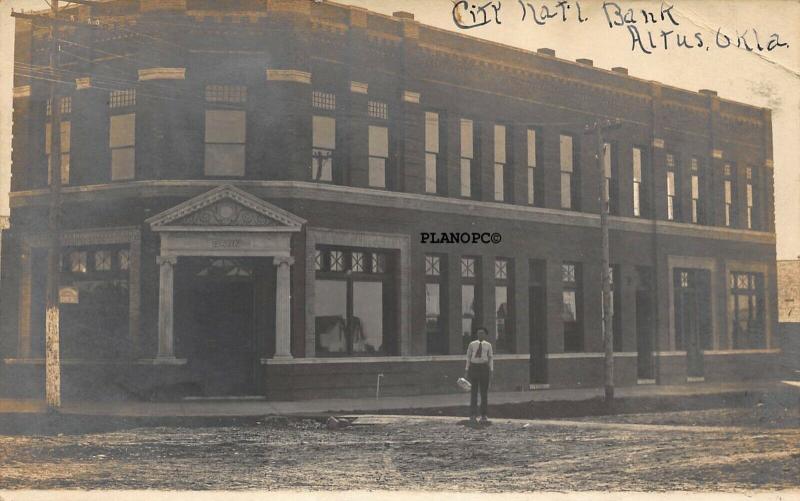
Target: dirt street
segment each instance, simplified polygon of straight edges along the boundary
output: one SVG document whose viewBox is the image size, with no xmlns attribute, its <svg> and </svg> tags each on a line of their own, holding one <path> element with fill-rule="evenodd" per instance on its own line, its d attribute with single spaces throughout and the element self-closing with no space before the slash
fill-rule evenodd
<svg viewBox="0 0 800 501">
<path fill-rule="evenodd" d="M 192 428 L 143 428 L 85 435 L 0 437 L 0 489 L 46 488 L 269 489 L 368 489 L 520 491 L 535 490 L 708 490 L 771 489 L 797 487 L 800 483 L 800 428 L 756 427 L 745 428 L 697 426 L 721 421 L 729 411 L 718 411 L 717 417 L 706 412 L 701 418 L 672 416 L 670 425 L 653 424 L 654 417 L 639 420 L 629 415 L 622 424 L 605 421 L 571 422 L 498 420 L 485 429 L 474 429 L 460 424 L 460 418 L 434 417 L 361 416 L 350 428 L 332 431 L 317 421 L 269 418 L 247 426 Z"/>
</svg>

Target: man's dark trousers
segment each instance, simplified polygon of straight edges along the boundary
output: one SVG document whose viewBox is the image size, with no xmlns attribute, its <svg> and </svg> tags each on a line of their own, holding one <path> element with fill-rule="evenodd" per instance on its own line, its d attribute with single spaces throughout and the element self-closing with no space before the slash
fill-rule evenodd
<svg viewBox="0 0 800 501">
<path fill-rule="evenodd" d="M 468 374 L 471 385 L 471 393 L 470 408 L 471 416 L 476 416 L 478 391 L 480 390 L 481 398 L 481 416 L 486 416 L 488 404 L 487 399 L 490 376 L 490 372 L 488 364 L 476 364 L 474 363 L 469 365 L 469 370 Z"/>
</svg>

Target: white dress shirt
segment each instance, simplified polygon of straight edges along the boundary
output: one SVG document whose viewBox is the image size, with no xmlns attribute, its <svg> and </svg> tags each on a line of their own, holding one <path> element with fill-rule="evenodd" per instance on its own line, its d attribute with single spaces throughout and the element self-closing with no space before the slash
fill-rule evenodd
<svg viewBox="0 0 800 501">
<path fill-rule="evenodd" d="M 466 356 L 466 365 L 465 369 L 468 370 L 471 364 L 488 364 L 489 369 L 493 371 L 493 352 L 491 343 L 487 341 L 473 340 L 468 346 Z M 478 357 L 478 349 L 481 345 L 481 353 Z"/>
</svg>

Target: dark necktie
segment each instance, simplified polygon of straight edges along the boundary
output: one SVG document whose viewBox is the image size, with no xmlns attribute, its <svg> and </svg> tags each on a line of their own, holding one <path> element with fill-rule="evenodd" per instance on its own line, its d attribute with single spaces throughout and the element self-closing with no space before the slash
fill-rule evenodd
<svg viewBox="0 0 800 501">
<path fill-rule="evenodd" d="M 483 342 L 479 341 L 479 345 L 478 349 L 476 353 L 476 358 L 479 358 L 479 360 L 482 356 L 482 343 Z"/>
</svg>

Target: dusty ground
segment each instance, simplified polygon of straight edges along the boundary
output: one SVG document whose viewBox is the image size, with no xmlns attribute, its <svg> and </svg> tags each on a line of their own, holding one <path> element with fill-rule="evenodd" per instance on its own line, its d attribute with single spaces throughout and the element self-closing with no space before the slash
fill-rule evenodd
<svg viewBox="0 0 800 501">
<path fill-rule="evenodd" d="M 718 426 L 748 410 L 737 409 L 728 411 L 702 411 L 698 414 L 680 413 L 682 417 L 607 417 L 594 423 L 518 421 L 496 421 L 487 428 L 478 430 L 461 425 L 458 418 L 390 417 L 360 417 L 355 426 L 334 432 L 311 420 L 266 419 L 254 425 L 205 428 L 143 428 L 85 435 L 0 437 L 0 489 L 36 488 L 281 489 L 375 489 L 520 491 L 529 490 L 722 490 L 787 488 L 800 486 L 800 428 L 711 428 L 609 424 L 615 418 L 635 422 L 671 421 L 679 425 L 695 423 Z"/>
</svg>

